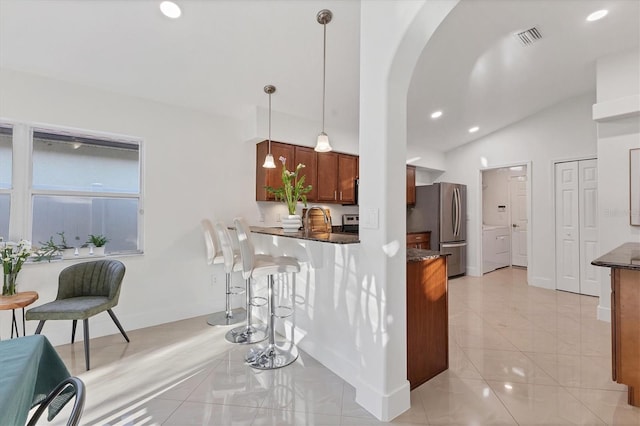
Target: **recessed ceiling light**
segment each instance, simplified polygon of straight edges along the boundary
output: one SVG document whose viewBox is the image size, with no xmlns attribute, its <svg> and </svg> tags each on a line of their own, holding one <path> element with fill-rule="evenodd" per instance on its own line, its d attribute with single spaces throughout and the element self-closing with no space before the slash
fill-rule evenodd
<svg viewBox="0 0 640 426">
<path fill-rule="evenodd" d="M 474 133 L 478 131 L 479 129 L 478 125 L 473 127 L 469 128 L 468 132 L 470 133 Z"/>
<path fill-rule="evenodd" d="M 160 5 L 160 9 L 162 13 L 166 16 L 170 18 L 175 19 L 181 16 L 181 10 L 179 6 L 175 3 L 171 1 L 163 1 Z"/>
<path fill-rule="evenodd" d="M 603 18 L 608 14 L 608 10 L 604 9 L 591 13 L 586 19 L 588 22 L 596 21 Z"/>
<path fill-rule="evenodd" d="M 436 111 L 431 114 L 431 118 L 434 119 L 441 117 L 443 113 L 441 112 L 443 111 Z"/>
</svg>

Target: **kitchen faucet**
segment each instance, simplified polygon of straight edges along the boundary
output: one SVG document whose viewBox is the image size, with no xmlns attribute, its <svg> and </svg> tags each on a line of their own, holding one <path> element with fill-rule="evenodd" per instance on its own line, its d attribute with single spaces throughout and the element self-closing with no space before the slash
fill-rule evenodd
<svg viewBox="0 0 640 426">
<path fill-rule="evenodd" d="M 324 223 L 327 224 L 329 221 L 328 216 L 325 209 L 321 207 L 317 206 L 313 206 L 306 210 L 306 211 L 304 219 L 305 219 L 304 224 L 304 229 L 306 233 L 310 232 L 311 230 L 311 225 L 310 214 L 311 210 L 317 209 L 321 211 L 323 215 L 324 219 Z"/>
</svg>

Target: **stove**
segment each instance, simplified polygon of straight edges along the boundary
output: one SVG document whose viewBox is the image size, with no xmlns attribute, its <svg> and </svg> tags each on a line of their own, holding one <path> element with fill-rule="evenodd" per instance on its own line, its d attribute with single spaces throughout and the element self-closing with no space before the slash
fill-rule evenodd
<svg viewBox="0 0 640 426">
<path fill-rule="evenodd" d="M 359 214 L 344 214 L 342 217 L 342 232 L 348 233 L 352 233 L 357 234 L 359 231 Z"/>
</svg>

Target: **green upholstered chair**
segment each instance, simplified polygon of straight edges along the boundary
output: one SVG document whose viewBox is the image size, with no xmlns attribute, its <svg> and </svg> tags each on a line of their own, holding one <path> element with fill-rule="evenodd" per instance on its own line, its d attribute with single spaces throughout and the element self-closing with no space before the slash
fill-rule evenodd
<svg viewBox="0 0 640 426">
<path fill-rule="evenodd" d="M 122 282 L 125 272 L 125 267 L 123 263 L 117 260 L 98 260 L 73 265 L 62 270 L 59 276 L 59 285 L 56 300 L 31 309 L 26 312 L 26 320 L 40 320 L 35 333 L 40 334 L 46 320 L 73 320 L 71 342 L 74 343 L 77 320 L 83 320 L 84 344 L 86 369 L 90 370 L 89 329 L 88 318 L 106 310 L 128 343 L 129 338 L 111 309 L 117 305 Z"/>
</svg>

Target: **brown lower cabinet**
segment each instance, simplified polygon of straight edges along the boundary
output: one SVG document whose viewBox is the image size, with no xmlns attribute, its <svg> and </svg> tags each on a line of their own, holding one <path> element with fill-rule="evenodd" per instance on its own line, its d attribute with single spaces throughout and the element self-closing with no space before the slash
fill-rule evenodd
<svg viewBox="0 0 640 426">
<path fill-rule="evenodd" d="M 640 271 L 636 270 L 617 268 L 611 268 L 611 274 L 612 340 L 612 379 L 628 386 L 628 404 L 640 407 Z"/>
<path fill-rule="evenodd" d="M 435 259 L 407 262 L 407 373 L 411 390 L 427 381 L 448 368 L 448 329 L 447 266 L 446 256 L 441 256 Z"/>
<path fill-rule="evenodd" d="M 406 237 L 407 248 L 414 248 L 421 249 L 430 250 L 430 231 L 425 232 L 415 233 L 408 233 Z"/>
</svg>

